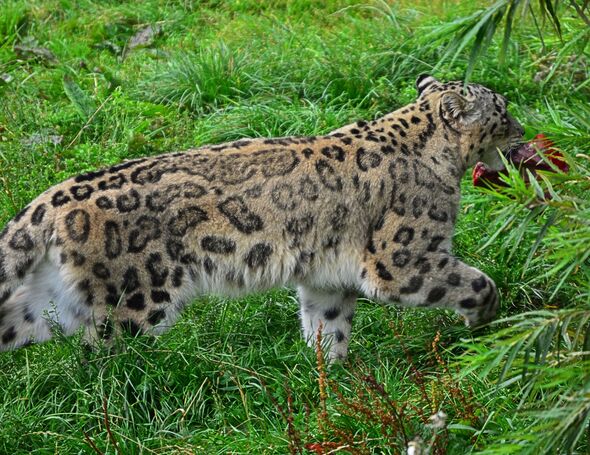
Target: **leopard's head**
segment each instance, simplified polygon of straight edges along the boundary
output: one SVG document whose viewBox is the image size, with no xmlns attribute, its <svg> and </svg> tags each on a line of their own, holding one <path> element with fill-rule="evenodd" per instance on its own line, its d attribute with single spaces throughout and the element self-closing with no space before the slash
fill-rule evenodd
<svg viewBox="0 0 590 455">
<path fill-rule="evenodd" d="M 507 101 L 505 97 L 477 84 L 468 84 L 458 81 L 443 83 L 428 75 L 422 75 L 417 79 L 416 84 L 419 94 L 418 102 L 428 99 L 432 109 L 440 121 L 444 123 L 452 136 L 452 141 L 458 144 L 464 167 L 469 167 L 480 161 L 486 164 L 489 169 L 498 170 L 504 167 L 498 149 L 506 156 L 512 147 L 521 141 L 525 130 L 516 119 L 506 109 Z"/>
</svg>

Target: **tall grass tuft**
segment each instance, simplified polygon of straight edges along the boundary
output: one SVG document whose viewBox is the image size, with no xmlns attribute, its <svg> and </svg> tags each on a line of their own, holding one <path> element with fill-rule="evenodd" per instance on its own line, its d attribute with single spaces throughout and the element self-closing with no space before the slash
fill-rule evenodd
<svg viewBox="0 0 590 455">
<path fill-rule="evenodd" d="M 28 23 L 28 11 L 26 3 L 9 0 L 2 5 L 3 12 L 0 16 L 0 49 L 4 46 L 14 43 L 20 37 L 25 36 Z"/>
<path fill-rule="evenodd" d="M 204 47 L 195 52 L 178 54 L 164 65 L 156 68 L 147 81 L 140 84 L 138 93 L 156 103 L 171 105 L 176 105 L 181 109 L 186 109 L 197 114 L 209 112 L 215 109 L 229 105 L 241 99 L 252 95 L 256 90 L 256 85 L 252 76 L 249 72 L 249 55 L 233 51 L 224 44 L 220 43 L 214 46 Z"/>
</svg>

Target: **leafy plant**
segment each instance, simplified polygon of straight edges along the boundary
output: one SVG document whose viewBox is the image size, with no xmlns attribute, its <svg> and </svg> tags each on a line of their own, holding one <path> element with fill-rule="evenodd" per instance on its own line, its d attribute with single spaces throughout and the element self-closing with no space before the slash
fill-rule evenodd
<svg viewBox="0 0 590 455">
<path fill-rule="evenodd" d="M 590 135 L 587 105 L 576 105 L 563 109 L 556 109 L 547 101 L 552 123 L 544 129 L 562 149 L 570 166 L 568 173 L 541 173 L 539 182 L 531 176 L 527 185 L 519 171 L 509 165 L 509 173 L 504 179 L 509 188 L 484 190 L 494 203 L 491 213 L 497 227 L 482 245 L 482 251 L 494 244 L 502 244 L 497 254 L 506 258 L 507 264 L 518 258 L 518 252 L 524 250 L 521 277 L 527 284 L 541 289 L 539 303 L 545 309 L 525 312 L 496 322 L 492 333 L 479 338 L 476 344 L 464 345 L 466 352 L 462 358 L 463 374 L 478 373 L 482 380 L 495 380 L 498 389 L 517 388 L 519 398 L 516 419 L 522 420 L 532 430 L 527 434 L 519 430 L 505 431 L 496 436 L 497 443 L 486 448 L 485 453 L 570 453 L 590 447 L 590 439 L 584 436 L 590 429 L 590 291 L 590 181 L 590 160 L 586 149 Z"/>
<path fill-rule="evenodd" d="M 508 317 L 493 324 L 499 328 L 492 334 L 479 338 L 478 342 L 465 345 L 466 351 L 463 358 L 463 375 L 477 372 L 481 379 L 493 379 L 497 381 L 496 392 L 509 387 L 518 387 L 520 397 L 515 418 L 525 420 L 530 429 L 528 434 L 518 431 L 507 431 L 496 436 L 503 443 L 487 446 L 485 453 L 569 453 L 582 445 L 588 447 L 589 440 L 584 439 L 590 420 L 590 305 L 586 303 L 575 308 L 555 311 L 536 311 Z"/>
<path fill-rule="evenodd" d="M 481 424 L 480 416 L 487 411 L 475 400 L 473 388 L 461 386 L 456 375 L 443 356 L 440 331 L 436 334 L 429 347 L 428 357 L 432 365 L 428 372 L 421 370 L 413 356 L 399 327 L 389 324 L 401 349 L 405 353 L 404 374 L 399 380 L 402 385 L 401 389 L 412 389 L 416 393 L 408 394 L 403 392 L 398 396 L 372 374 L 367 373 L 364 365 L 347 365 L 351 370 L 342 381 L 336 381 L 324 361 L 321 332 L 316 339 L 316 369 L 319 404 L 306 405 L 305 419 L 298 419 L 292 390 L 287 386 L 287 407 L 280 404 L 262 378 L 258 378 L 262 386 L 287 425 L 290 454 L 315 453 L 321 455 L 342 451 L 348 453 L 361 455 L 373 453 L 404 453 L 412 447 L 419 453 L 439 454 L 452 453 L 458 449 L 449 429 L 473 429 Z M 317 409 L 315 421 L 310 414 L 309 408 Z M 447 419 L 454 422 L 449 425 Z"/>
<path fill-rule="evenodd" d="M 446 47 L 437 66 L 441 66 L 444 61 L 449 58 L 453 61 L 469 46 L 471 46 L 465 77 L 466 81 L 470 78 L 475 65 L 481 56 L 489 46 L 493 38 L 503 23 L 503 36 L 500 51 L 500 63 L 504 63 L 509 44 L 513 33 L 514 24 L 528 13 L 531 17 L 541 42 L 545 33 L 542 29 L 540 24 L 548 20 L 560 38 L 562 29 L 560 15 L 566 15 L 565 11 L 572 11 L 580 17 L 587 26 L 580 31 L 579 36 L 563 47 L 559 56 L 561 61 L 576 43 L 586 46 L 590 37 L 590 21 L 586 15 L 585 10 L 588 2 L 581 3 L 577 0 L 571 0 L 559 11 L 557 1 L 553 4 L 551 0 L 539 0 L 536 10 L 529 0 L 498 0 L 489 7 L 479 10 L 467 16 L 459 18 L 434 28 L 425 38 L 428 41 L 448 42 Z"/>
</svg>

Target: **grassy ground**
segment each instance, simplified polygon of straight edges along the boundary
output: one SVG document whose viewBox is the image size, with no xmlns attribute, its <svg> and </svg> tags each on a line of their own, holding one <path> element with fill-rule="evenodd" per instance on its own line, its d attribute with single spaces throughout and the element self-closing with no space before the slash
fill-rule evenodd
<svg viewBox="0 0 590 455">
<path fill-rule="evenodd" d="M 463 78 L 467 63 L 464 56 L 437 66 L 445 44 L 429 36 L 457 17 L 474 12 L 480 2 L 402 2 L 392 6 L 383 2 L 286 0 L 174 1 L 145 0 L 140 2 L 84 0 L 6 1 L 0 16 L 0 226 L 44 189 L 74 174 L 131 158 L 246 137 L 320 134 L 360 118 L 373 119 L 414 99 L 414 79 L 422 72 L 432 72 L 441 79 Z M 453 314 L 383 307 L 362 301 L 355 321 L 350 363 L 325 371 L 299 338 L 296 300 L 288 289 L 236 301 L 209 297 L 195 302 L 175 328 L 158 340 L 128 339 L 116 354 L 84 352 L 77 337 L 0 355 L 0 453 L 284 453 L 301 450 L 326 454 L 330 449 L 361 453 L 401 453 L 409 440 L 419 435 L 437 453 L 459 454 L 494 450 L 517 454 L 528 442 L 527 429 L 535 416 L 519 412 L 523 387 L 496 388 L 498 364 L 490 364 L 485 375 L 465 367 L 460 373 L 455 361 L 483 354 L 469 349 L 473 337 Z M 538 233 L 552 211 L 529 215 L 527 188 L 514 189 L 515 200 L 474 190 L 467 179 L 464 183 L 464 203 L 455 241 L 455 253 L 495 278 L 503 298 L 502 315 L 588 303 L 588 266 L 583 239 L 563 268 L 546 275 L 562 260 L 550 242 L 564 228 L 547 224 L 549 244 L 528 259 Z M 574 174 L 587 178 L 575 162 L 585 163 L 589 128 L 583 114 L 588 102 L 587 51 L 581 44 L 570 44 L 583 28 L 580 20 L 565 14 L 562 21 L 563 42 L 548 28 L 541 42 L 530 19 L 518 23 L 504 65 L 498 59 L 499 43 L 494 42 L 471 78 L 507 95 L 529 137 L 543 130 L 562 140 Z M 432 428 L 427 419 L 440 409 L 448 415 L 447 429 Z M 575 191 L 572 196 L 585 211 L 588 193 Z M 565 42 L 567 61 L 550 70 Z M 569 447 L 583 453 L 588 447 L 582 438 Z M 510 229 L 493 236 L 508 216 Z M 560 215 L 560 198 L 550 207 Z"/>
</svg>

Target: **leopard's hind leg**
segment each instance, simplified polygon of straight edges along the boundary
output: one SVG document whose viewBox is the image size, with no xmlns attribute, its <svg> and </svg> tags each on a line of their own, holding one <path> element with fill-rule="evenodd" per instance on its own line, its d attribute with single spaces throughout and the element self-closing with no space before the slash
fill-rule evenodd
<svg viewBox="0 0 590 455">
<path fill-rule="evenodd" d="M 357 297 L 355 293 L 344 291 L 320 290 L 305 286 L 299 286 L 298 291 L 301 309 L 300 314 L 304 338 L 310 347 L 316 347 L 318 333 L 321 328 L 324 349 L 327 349 L 327 357 L 329 361 L 342 360 L 346 358 Z"/>
<path fill-rule="evenodd" d="M 50 250 L 11 292 L 9 296 L 0 307 L 0 350 L 7 350 L 34 343 L 46 341 L 53 337 L 54 329 L 59 329 L 65 335 L 71 335 L 83 324 L 87 324 L 90 317 L 90 309 L 85 303 L 84 296 L 76 286 L 67 281 L 67 272 L 59 264 L 55 252 Z"/>
</svg>

